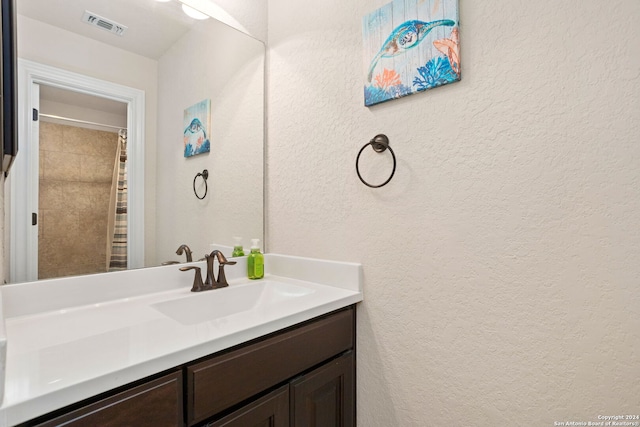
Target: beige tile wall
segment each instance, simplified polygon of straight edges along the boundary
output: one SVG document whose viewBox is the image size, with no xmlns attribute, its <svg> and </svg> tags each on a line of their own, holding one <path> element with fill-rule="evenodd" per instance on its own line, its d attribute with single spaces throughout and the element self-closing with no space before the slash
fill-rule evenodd
<svg viewBox="0 0 640 427">
<path fill-rule="evenodd" d="M 81 274 L 87 274 L 105 271 L 107 215 L 118 134 L 50 123 L 40 122 L 39 253 L 39 279 Z"/>
</svg>

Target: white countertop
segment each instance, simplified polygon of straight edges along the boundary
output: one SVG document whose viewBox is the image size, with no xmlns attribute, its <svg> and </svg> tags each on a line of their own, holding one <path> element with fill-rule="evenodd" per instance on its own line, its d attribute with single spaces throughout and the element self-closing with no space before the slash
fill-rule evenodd
<svg viewBox="0 0 640 427">
<path fill-rule="evenodd" d="M 175 276 L 177 265 L 113 274 L 114 281 L 105 280 L 104 286 L 121 286 L 121 290 L 110 288 L 104 291 L 115 296 L 131 287 L 130 295 L 101 301 L 99 295 L 86 295 L 78 290 L 82 280 L 91 281 L 93 276 L 56 281 L 60 291 L 71 293 L 67 298 L 52 299 L 49 305 L 38 302 L 38 308 L 24 307 L 20 309 L 14 306 L 24 302 L 30 292 L 51 284 L 44 281 L 2 287 L 7 345 L 4 400 L 0 412 L 0 426 L 20 423 L 92 396 L 278 330 L 363 300 L 360 265 L 267 254 L 265 258 L 266 274 L 264 279 L 252 281 L 238 277 L 238 271 L 246 271 L 246 257 L 234 268 L 227 267 L 230 288 L 191 294 L 190 289 L 193 271 Z M 236 313 L 204 321 L 181 322 L 162 313 L 154 304 L 185 298 L 186 306 L 204 302 L 199 297 L 221 298 L 249 287 L 265 287 L 275 284 L 305 291 L 294 298 L 244 308 Z M 178 284 L 158 284 L 155 291 L 148 291 L 149 283 L 163 276 Z M 89 287 L 94 294 L 100 294 L 101 287 Z M 136 282 L 146 293 L 137 292 Z"/>
</svg>

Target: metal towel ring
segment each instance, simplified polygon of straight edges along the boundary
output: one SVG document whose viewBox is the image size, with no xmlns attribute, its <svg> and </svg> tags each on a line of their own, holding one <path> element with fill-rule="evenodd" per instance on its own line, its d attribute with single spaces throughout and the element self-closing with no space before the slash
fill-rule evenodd
<svg viewBox="0 0 640 427">
<path fill-rule="evenodd" d="M 396 168 L 396 158 L 394 153 L 392 149 L 389 144 L 389 140 L 387 136 L 383 134 L 378 134 L 360 149 L 356 159 L 356 171 L 358 176 L 362 183 L 372 188 L 379 188 L 385 185 L 390 182 L 394 175 Z M 381 153 L 388 149 L 392 156 L 393 160 L 393 168 L 391 174 L 388 179 L 381 184 L 377 185 L 372 185 L 365 181 L 362 177 L 359 170 L 359 163 L 360 155 L 369 144 L 377 153 Z"/>
<path fill-rule="evenodd" d="M 193 191 L 197 198 L 201 200 L 205 198 L 207 194 L 208 190 L 208 186 L 207 181 L 209 174 L 207 169 L 204 169 L 202 173 L 197 173 L 193 181 Z M 203 196 L 201 198 L 198 194 L 196 190 L 196 179 L 200 176 L 202 176 L 205 186 L 205 192 Z"/>
</svg>

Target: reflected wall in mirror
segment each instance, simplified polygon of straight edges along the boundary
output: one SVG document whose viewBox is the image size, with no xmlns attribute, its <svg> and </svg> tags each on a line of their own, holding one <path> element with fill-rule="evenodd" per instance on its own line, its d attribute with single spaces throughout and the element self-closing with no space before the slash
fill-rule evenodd
<svg viewBox="0 0 640 427">
<path fill-rule="evenodd" d="M 142 258 L 127 267 L 155 266 L 167 261 L 185 261 L 175 253 L 180 245 L 188 244 L 197 259 L 203 257 L 211 243 L 232 246 L 234 236 L 242 236 L 246 246 L 252 237 L 263 239 L 264 57 L 265 48 L 261 42 L 214 19 L 196 20 L 185 15 L 177 1 L 162 3 L 151 0 L 17 0 L 18 58 L 138 90 L 144 93 L 142 141 L 135 141 L 135 132 L 128 128 L 128 139 L 139 146 L 141 161 L 140 170 L 128 172 L 141 174 L 142 190 L 131 203 L 142 206 L 140 233 L 145 239 L 140 243 Z M 78 104 L 70 94 L 44 85 L 40 108 L 42 113 L 120 127 L 123 111 L 114 112 L 112 103 Z M 52 175 L 59 181 L 36 185 L 36 193 L 43 185 L 56 188 L 58 202 L 67 200 L 74 191 L 52 164 L 63 158 L 69 175 L 87 177 L 91 165 L 105 175 L 104 165 L 98 167 L 95 158 L 83 159 L 79 153 L 63 153 L 62 148 L 72 146 L 76 138 L 48 149 L 61 151 L 40 156 L 37 174 L 46 177 L 48 164 Z M 204 99 L 211 99 L 211 152 L 188 158 L 183 157 L 184 109 Z M 56 219 L 48 217 L 47 205 L 31 207 L 44 221 L 42 229 L 58 240 L 67 241 L 64 230 L 70 235 L 88 228 L 103 228 L 102 221 L 80 212 Z M 80 271 L 64 270 L 68 259 L 97 252 L 95 238 L 87 238 L 54 251 L 59 275 L 76 274 Z M 80 146 L 93 144 L 94 152 L 101 143 L 100 134 L 90 134 L 86 124 L 59 120 L 43 126 L 60 133 L 72 126 L 83 126 Z M 85 10 L 128 27 L 123 35 L 119 36 L 81 21 Z M 24 237 L 14 235 L 8 223 L 5 233 L 5 275 L 10 283 L 38 278 L 16 276 L 11 266 L 10 242 Z M 209 172 L 207 197 L 200 201 L 194 194 L 192 186 L 195 175 L 206 168 Z M 18 190 L 10 193 L 12 174 L 5 185 L 5 214 L 10 216 L 12 199 L 28 196 L 20 183 L 12 183 Z M 31 101 L 23 96 L 18 106 L 25 115 Z M 132 124 L 129 110 L 126 128 Z"/>
</svg>

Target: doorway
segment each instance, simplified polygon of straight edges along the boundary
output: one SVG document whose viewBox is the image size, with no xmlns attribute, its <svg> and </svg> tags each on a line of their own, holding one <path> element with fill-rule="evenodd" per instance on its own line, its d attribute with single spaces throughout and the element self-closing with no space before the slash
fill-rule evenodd
<svg viewBox="0 0 640 427">
<path fill-rule="evenodd" d="M 19 86 L 18 106 L 20 151 L 16 159 L 15 167 L 10 176 L 8 204 L 9 264 L 8 275 L 10 283 L 38 280 L 39 251 L 38 228 L 41 159 L 37 142 L 41 122 L 34 111 L 40 109 L 40 89 L 51 90 L 61 90 L 108 100 L 126 105 L 126 118 L 128 158 L 127 233 L 127 266 L 131 268 L 142 267 L 144 260 L 144 233 L 143 229 L 144 207 L 144 92 L 139 90 L 74 73 L 26 60 L 18 60 Z M 70 166 L 63 156 L 58 156 L 62 167 Z M 49 117 L 45 123 L 65 120 Z M 62 253 L 62 263 L 72 254 Z M 46 212 L 44 219 L 46 227 Z M 67 119 L 71 117 L 59 116 Z"/>
<path fill-rule="evenodd" d="M 38 131 L 33 140 L 39 147 L 39 188 L 37 223 L 38 229 L 38 279 L 44 279 L 74 275 L 100 273 L 113 269 L 107 257 L 113 252 L 109 250 L 113 242 L 113 225 L 110 234 L 108 230 L 118 210 L 111 199 L 116 199 L 118 191 L 126 191 L 126 179 L 121 181 L 122 187 L 118 187 L 118 172 L 113 170 L 126 165 L 126 138 L 127 104 L 120 102 L 45 85 L 39 85 Z M 126 244 L 126 230 L 117 240 Z M 126 203 L 121 210 L 126 228 Z M 122 265 L 126 269 L 126 258 Z"/>
</svg>

